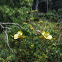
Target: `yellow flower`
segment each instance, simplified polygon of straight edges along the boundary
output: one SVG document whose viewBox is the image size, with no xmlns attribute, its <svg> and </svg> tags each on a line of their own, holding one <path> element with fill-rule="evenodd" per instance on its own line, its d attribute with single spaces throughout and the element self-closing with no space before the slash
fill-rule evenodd
<svg viewBox="0 0 62 62">
<path fill-rule="evenodd" d="M 18 39 L 18 34 L 15 34 L 14 37 L 14 39 Z"/>
<path fill-rule="evenodd" d="M 45 31 L 42 31 L 41 34 L 44 35 L 45 33 Z"/>
<path fill-rule="evenodd" d="M 39 37 L 43 39 L 45 39 L 43 38 L 51 40 L 52 38 L 52 34 L 51 36 L 49 32 L 42 31 L 41 34 L 44 35 Z"/>
<path fill-rule="evenodd" d="M 35 29 L 31 26 L 30 29 L 33 30 Z"/>
<path fill-rule="evenodd" d="M 23 35 L 23 32 L 22 31 L 18 31 L 17 34 L 19 35 Z"/>
<path fill-rule="evenodd" d="M 48 34 L 47 31 L 44 35 L 45 38 L 50 40 L 51 38 L 52 40 L 52 34 L 51 36 L 48 31 Z"/>
<path fill-rule="evenodd" d="M 17 34 L 14 35 L 14 39 L 16 39 L 20 38 L 21 39 L 26 38 L 26 36 L 23 36 L 22 37 L 23 33 L 22 31 L 18 31 Z"/>
<path fill-rule="evenodd" d="M 44 34 L 48 35 L 51 33 L 47 32 Z"/>
<path fill-rule="evenodd" d="M 44 37 L 47 39 L 52 39 L 52 36 L 50 35 Z"/>
<path fill-rule="evenodd" d="M 43 21 L 39 21 L 39 23 L 43 23 Z"/>
</svg>

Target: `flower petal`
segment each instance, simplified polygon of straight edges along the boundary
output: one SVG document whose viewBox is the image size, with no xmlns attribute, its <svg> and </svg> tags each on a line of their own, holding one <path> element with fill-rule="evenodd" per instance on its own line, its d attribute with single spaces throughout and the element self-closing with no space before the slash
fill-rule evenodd
<svg viewBox="0 0 62 62">
<path fill-rule="evenodd" d="M 26 38 L 26 36 L 19 36 L 20 39 Z"/>
<path fill-rule="evenodd" d="M 40 38 L 45 39 L 45 37 L 43 36 L 39 36 Z"/>
<path fill-rule="evenodd" d="M 23 35 L 23 32 L 22 31 L 18 31 L 17 35 L 18 34 L 19 35 Z"/>
<path fill-rule="evenodd" d="M 44 35 L 45 33 L 45 31 L 42 31 L 41 34 Z"/>
<path fill-rule="evenodd" d="M 50 35 L 50 33 L 48 32 L 46 32 L 45 35 Z"/>
<path fill-rule="evenodd" d="M 14 37 L 14 39 L 18 39 L 18 34 L 15 34 Z"/>
<path fill-rule="evenodd" d="M 52 39 L 52 36 L 50 35 L 47 37 L 50 39 Z"/>
<path fill-rule="evenodd" d="M 47 39 L 52 39 L 52 36 L 50 35 L 46 36 L 43 36 Z"/>
<path fill-rule="evenodd" d="M 35 29 L 31 26 L 30 29 L 33 30 Z"/>
</svg>

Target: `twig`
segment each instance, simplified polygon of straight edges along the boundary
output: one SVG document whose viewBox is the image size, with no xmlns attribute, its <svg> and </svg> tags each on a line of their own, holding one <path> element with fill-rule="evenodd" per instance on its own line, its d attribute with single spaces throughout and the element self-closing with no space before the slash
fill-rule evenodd
<svg viewBox="0 0 62 62">
<path fill-rule="evenodd" d="M 0 25 L 2 29 L 12 29 L 8 27 L 4 27 L 0 21 Z"/>
<path fill-rule="evenodd" d="M 3 25 L 16 25 L 20 27 L 21 29 L 22 27 L 17 23 L 0 23 Z"/>
<path fill-rule="evenodd" d="M 8 46 L 12 53 L 13 51 L 10 47 L 10 46 L 8 42 L 8 36 L 7 29 L 3 32 L 5 32 L 5 36 L 6 40 Z"/>
</svg>

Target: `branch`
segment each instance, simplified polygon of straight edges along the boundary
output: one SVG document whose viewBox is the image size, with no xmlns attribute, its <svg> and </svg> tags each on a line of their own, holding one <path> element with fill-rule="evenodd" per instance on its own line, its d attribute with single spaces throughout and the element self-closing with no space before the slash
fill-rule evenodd
<svg viewBox="0 0 62 62">
<path fill-rule="evenodd" d="M 8 36 L 7 29 L 4 31 L 6 40 L 8 46 L 11 51 L 12 53 L 13 51 L 10 47 L 9 43 L 8 42 Z"/>
<path fill-rule="evenodd" d="M 0 23 L 3 25 L 15 25 L 21 27 L 19 28 L 23 28 L 17 23 Z"/>
<path fill-rule="evenodd" d="M 8 27 L 4 27 L 0 21 L 0 25 L 2 29 L 12 29 Z"/>
<path fill-rule="evenodd" d="M 10 50 L 13 52 L 13 51 L 10 47 L 9 43 L 8 42 L 8 36 L 7 29 L 12 29 L 3 25 L 15 25 L 21 28 L 22 30 L 22 27 L 17 23 L 4 23 L 0 22 L 0 25 L 1 27 L 4 31 L 7 44 Z"/>
</svg>

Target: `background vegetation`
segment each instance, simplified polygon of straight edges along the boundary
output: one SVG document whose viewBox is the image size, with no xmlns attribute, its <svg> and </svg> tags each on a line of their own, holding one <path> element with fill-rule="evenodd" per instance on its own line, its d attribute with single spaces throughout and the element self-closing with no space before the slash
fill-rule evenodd
<svg viewBox="0 0 62 62">
<path fill-rule="evenodd" d="M 4 31 L 0 26 L 0 62 L 62 62 L 62 6 L 60 5 L 61 7 L 57 9 L 59 10 L 54 9 L 56 10 L 48 10 L 48 12 L 44 13 L 45 12 L 40 12 L 37 10 L 32 10 L 33 0 L 0 0 L 0 22 L 11 23 L 17 23 L 24 28 L 20 29 L 18 26 L 10 25 L 3 25 L 11 28 L 13 29 L 8 30 L 9 42 L 9 44 L 11 48 L 13 51 L 13 52 L 9 49 L 6 42 L 5 41 L 5 36 Z M 47 31 L 51 34 L 53 38 L 50 40 L 40 38 L 38 37 L 42 35 L 41 32 L 43 31 L 47 32 Z M 26 36 L 26 38 L 24 39 L 14 39 L 14 34 L 15 34 L 19 31 L 21 30 L 22 31 L 24 36 Z M 59 1 L 55 1 L 55 3 L 57 3 L 56 5 L 58 5 L 61 1 L 58 2 Z M 56 7 L 55 5 L 53 6 Z"/>
</svg>

